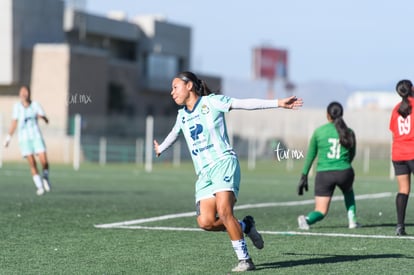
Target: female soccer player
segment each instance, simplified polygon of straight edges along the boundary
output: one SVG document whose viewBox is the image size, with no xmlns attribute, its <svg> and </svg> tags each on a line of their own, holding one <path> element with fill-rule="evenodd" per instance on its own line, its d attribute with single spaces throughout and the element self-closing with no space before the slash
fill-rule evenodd
<svg viewBox="0 0 414 275">
<path fill-rule="evenodd" d="M 198 177 L 196 184 L 196 198 L 197 220 L 199 227 L 208 231 L 227 231 L 240 263 L 232 270 L 238 272 L 256 269 L 249 255 L 243 232 L 251 239 L 255 247 L 262 249 L 264 245 L 262 236 L 256 231 L 254 218 L 248 215 L 241 221 L 236 220 L 233 210 L 239 192 L 240 178 L 240 169 L 238 159 L 229 142 L 225 121 L 224 113 L 234 109 L 243 109 L 247 110 L 276 108 L 280 107 L 292 109 L 302 106 L 302 100 L 293 96 L 288 98 L 276 100 L 244 99 L 236 99 L 221 95 L 216 95 L 211 92 L 204 81 L 200 80 L 193 72 L 181 72 L 173 79 L 171 95 L 176 104 L 184 106 L 178 112 L 176 123 L 172 130 L 161 144 L 154 140 L 155 155 L 159 156 L 176 141 L 180 132 L 184 134 Z"/>
<path fill-rule="evenodd" d="M 393 136 L 392 149 L 392 161 L 397 179 L 398 185 L 398 193 L 396 197 L 397 223 L 396 230 L 396 235 L 406 235 L 405 226 L 405 219 L 406 209 L 410 192 L 411 175 L 414 171 L 414 119 L 411 120 L 412 107 L 414 103 L 413 93 L 414 91 L 412 83 L 410 80 L 402 80 L 397 83 L 396 88 L 397 93 L 401 96 L 402 101 L 396 105 L 392 111 L 389 128 L 391 131 Z"/>
<path fill-rule="evenodd" d="M 322 220 L 326 216 L 328 212 L 332 196 L 337 185 L 343 194 L 348 215 L 349 228 L 356 228 L 360 226 L 357 222 L 356 217 L 356 209 L 354 193 L 353 189 L 354 173 L 351 163 L 354 158 L 356 151 L 356 140 L 352 129 L 348 128 L 343 118 L 343 109 L 341 104 L 337 102 L 331 102 L 327 108 L 327 118 L 329 122 L 321 126 L 315 130 L 311 138 L 301 177 L 298 188 L 298 195 L 303 195 L 303 190 L 308 191 L 308 181 L 307 176 L 314 160 L 317 156 L 317 173 L 315 179 L 315 209 L 306 216 L 302 215 L 298 217 L 298 224 L 300 229 L 308 230 L 310 225 Z"/>
<path fill-rule="evenodd" d="M 20 102 L 15 103 L 13 110 L 11 125 L 4 144 L 7 148 L 17 127 L 18 131 L 19 145 L 22 156 L 26 158 L 28 161 L 34 183 L 37 188 L 37 195 L 43 195 L 45 191 L 50 192 L 49 173 L 49 166 L 47 158 L 45 143 L 38 125 L 38 119 L 41 118 L 48 124 L 48 119 L 39 103 L 31 100 L 31 94 L 29 86 L 22 86 L 19 91 Z M 40 161 L 43 169 L 43 180 L 40 176 L 37 167 L 35 155 L 38 155 Z"/>
</svg>

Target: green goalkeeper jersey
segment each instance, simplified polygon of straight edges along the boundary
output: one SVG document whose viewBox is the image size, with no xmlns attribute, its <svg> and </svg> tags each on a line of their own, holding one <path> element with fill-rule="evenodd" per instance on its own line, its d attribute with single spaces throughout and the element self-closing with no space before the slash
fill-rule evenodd
<svg viewBox="0 0 414 275">
<path fill-rule="evenodd" d="M 316 129 L 312 135 L 305 160 L 305 164 L 303 168 L 302 173 L 306 175 L 308 174 L 314 160 L 317 156 L 317 166 L 316 171 L 324 171 L 343 170 L 351 168 L 351 164 L 356 152 L 356 145 L 352 148 L 348 149 L 341 145 L 339 140 L 339 136 L 334 124 L 330 122 L 323 125 Z"/>
</svg>

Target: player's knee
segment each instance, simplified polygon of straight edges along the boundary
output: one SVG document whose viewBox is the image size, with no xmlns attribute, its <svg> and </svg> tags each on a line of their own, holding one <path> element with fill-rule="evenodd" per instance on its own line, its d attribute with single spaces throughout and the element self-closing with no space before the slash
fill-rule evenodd
<svg viewBox="0 0 414 275">
<path fill-rule="evenodd" d="M 198 226 L 202 229 L 208 231 L 212 230 L 214 225 L 215 220 L 213 220 L 209 218 L 203 216 L 199 216 L 197 219 Z"/>
</svg>

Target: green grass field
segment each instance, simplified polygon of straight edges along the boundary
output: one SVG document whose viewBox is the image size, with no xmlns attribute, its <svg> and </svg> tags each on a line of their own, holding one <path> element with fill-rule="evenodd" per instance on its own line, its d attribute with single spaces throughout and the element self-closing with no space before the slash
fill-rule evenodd
<svg viewBox="0 0 414 275">
<path fill-rule="evenodd" d="M 195 177 L 192 164 L 186 163 L 177 169 L 168 163 L 157 162 L 152 173 L 145 172 L 143 168 L 130 164 L 101 166 L 93 164 L 83 164 L 77 173 L 70 166 L 51 165 L 52 192 L 41 197 L 37 197 L 26 163 L 13 164 L 5 163 L 0 170 L 0 248 L 0 274 L 228 274 L 237 261 L 229 240 L 226 234 L 192 230 L 184 231 L 179 229 L 197 229 L 194 213 L 194 185 Z M 343 201 L 334 201 L 326 219 L 315 225 L 304 235 L 298 234 L 296 217 L 313 209 L 313 204 L 296 204 L 292 202 L 313 200 L 313 178 L 310 178 L 311 190 L 302 197 L 296 196 L 296 185 L 300 175 L 301 161 L 296 161 L 292 171 L 286 172 L 286 163 L 269 160 L 257 163 L 255 171 L 248 171 L 246 163 L 242 162 L 242 183 L 236 216 L 241 218 L 248 214 L 255 216 L 258 230 L 263 232 L 265 248 L 259 251 L 248 241 L 250 253 L 257 267 L 257 274 L 410 274 L 414 268 L 413 238 L 397 238 L 394 234 L 396 217 L 394 200 L 397 187 L 395 182 L 389 179 L 389 163 L 385 161 L 373 163 L 370 174 L 364 174 L 356 163 L 355 194 L 361 195 L 385 193 L 384 197 L 357 199 L 358 217 L 364 228 L 351 230 L 347 228 L 347 220 Z M 124 228 L 97 228 L 93 225 L 109 224 L 140 219 L 141 223 L 130 224 Z M 143 223 L 141 219 L 158 217 L 190 212 L 186 217 L 173 217 Z M 407 233 L 414 233 L 410 202 L 407 211 Z"/>
</svg>

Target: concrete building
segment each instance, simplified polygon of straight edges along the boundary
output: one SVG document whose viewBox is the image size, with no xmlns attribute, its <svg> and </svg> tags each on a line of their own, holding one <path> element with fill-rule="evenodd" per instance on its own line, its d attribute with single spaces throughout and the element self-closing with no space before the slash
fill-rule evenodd
<svg viewBox="0 0 414 275">
<path fill-rule="evenodd" d="M 50 118 L 50 123 L 45 134 L 52 159 L 60 160 L 69 158 L 58 148 L 65 139 L 70 143 L 71 119 L 78 113 L 82 115 L 92 128 L 99 127 L 98 123 L 116 117 L 135 117 L 175 115 L 177 107 L 170 97 L 171 79 L 177 72 L 190 69 L 191 39 L 191 31 L 189 27 L 168 22 L 158 16 L 140 16 L 130 19 L 114 14 L 110 17 L 99 16 L 76 10 L 59 0 L 0 0 L 0 7 L 0 66 L 0 112 L 3 116 L 3 134 L 8 127 L 13 103 L 18 100 L 17 94 L 19 86 L 23 84 L 31 85 L 33 100 L 39 101 Z M 220 78 L 212 76 L 204 76 L 213 86 L 220 87 Z M 20 158 L 15 147 L 4 157 L 9 159 Z"/>
<path fill-rule="evenodd" d="M 394 108 L 397 103 L 401 101 L 401 97 L 397 93 L 393 91 L 356 91 L 349 96 L 347 100 L 347 107 L 351 110 L 372 109 L 386 110 L 390 111 Z"/>
</svg>

